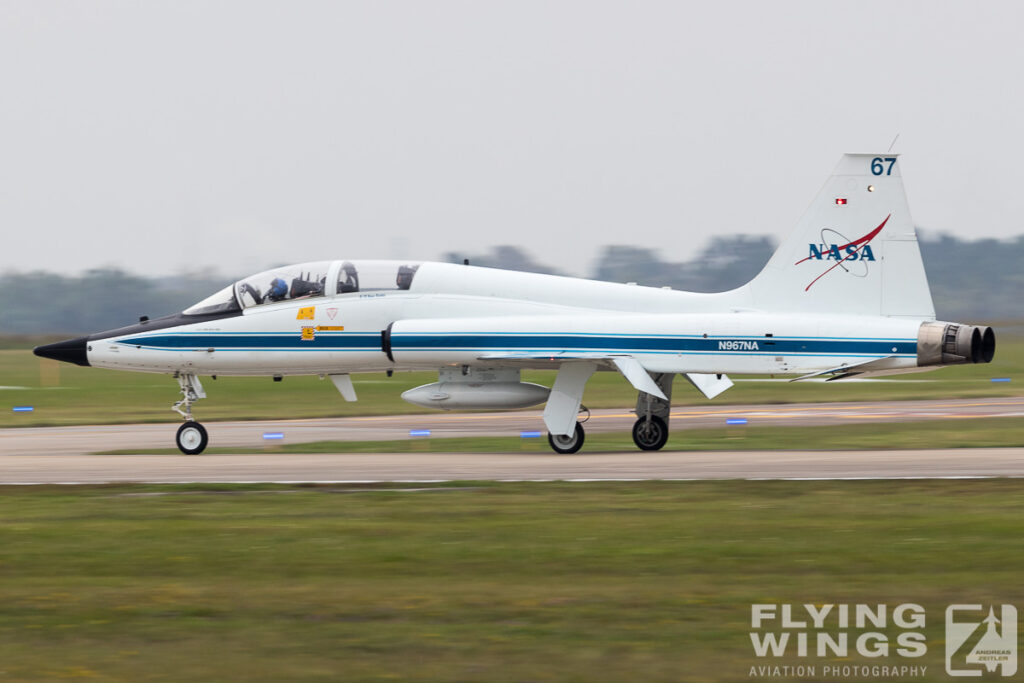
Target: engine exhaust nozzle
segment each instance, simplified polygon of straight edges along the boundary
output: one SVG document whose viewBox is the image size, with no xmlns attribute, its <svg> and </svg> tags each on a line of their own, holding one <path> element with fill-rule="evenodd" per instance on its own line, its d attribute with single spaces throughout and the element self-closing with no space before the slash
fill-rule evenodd
<svg viewBox="0 0 1024 683">
<path fill-rule="evenodd" d="M 949 365 L 971 363 L 990 363 L 994 357 L 995 349 L 995 334 L 990 326 L 977 326 L 937 321 L 923 323 L 919 329 L 918 340 L 918 366 Z"/>
</svg>

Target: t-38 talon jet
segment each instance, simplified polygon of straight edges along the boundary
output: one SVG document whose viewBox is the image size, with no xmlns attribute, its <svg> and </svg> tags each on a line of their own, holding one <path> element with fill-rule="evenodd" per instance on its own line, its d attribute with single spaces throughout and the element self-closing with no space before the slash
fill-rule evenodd
<svg viewBox="0 0 1024 683">
<path fill-rule="evenodd" d="M 184 397 L 173 406 L 184 418 L 175 440 L 185 454 L 201 453 L 208 441 L 206 430 L 192 418 L 192 404 L 205 396 L 199 375 L 328 375 L 346 400 L 357 400 L 349 373 L 439 369 L 439 381 L 404 392 L 403 398 L 417 405 L 443 409 L 511 409 L 546 403 L 543 416 L 554 451 L 573 454 L 584 444 L 584 429 L 577 420 L 586 381 L 597 370 L 619 371 L 639 392 L 633 438 L 639 449 L 658 450 L 667 440 L 673 376 L 680 373 L 709 400 L 732 386 L 728 374 L 779 374 L 830 379 L 911 372 L 952 364 L 990 362 L 996 343 L 992 328 L 937 321 L 895 155 L 845 155 L 795 229 L 751 283 L 723 293 L 694 293 L 451 264 L 348 260 L 320 261 L 273 269 L 234 283 L 178 314 L 36 348 L 37 355 L 82 365 L 174 375 Z M 522 368 L 556 369 L 551 389 L 519 380 Z"/>
</svg>

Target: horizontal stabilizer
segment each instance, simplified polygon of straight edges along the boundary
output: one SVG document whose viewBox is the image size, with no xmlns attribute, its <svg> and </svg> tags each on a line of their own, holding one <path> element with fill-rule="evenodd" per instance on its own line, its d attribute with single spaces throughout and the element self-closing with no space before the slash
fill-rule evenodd
<svg viewBox="0 0 1024 683">
<path fill-rule="evenodd" d="M 858 374 L 895 369 L 897 365 L 893 361 L 899 361 L 897 356 L 888 356 L 882 358 L 865 360 L 859 363 L 847 364 L 824 370 L 814 372 L 789 380 L 792 382 L 815 378 L 829 375 L 828 381 L 840 379 Z"/>
</svg>

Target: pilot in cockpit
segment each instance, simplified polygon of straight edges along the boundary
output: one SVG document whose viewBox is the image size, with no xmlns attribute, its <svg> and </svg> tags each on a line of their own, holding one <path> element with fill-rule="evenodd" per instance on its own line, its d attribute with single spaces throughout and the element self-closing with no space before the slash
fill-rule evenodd
<svg viewBox="0 0 1024 683">
<path fill-rule="evenodd" d="M 286 299 L 288 292 L 288 285 L 281 277 L 275 277 L 271 282 L 267 292 L 264 297 L 264 300 L 275 301 L 280 301 Z"/>
<path fill-rule="evenodd" d="M 407 265 L 402 265 L 399 268 L 396 278 L 396 284 L 399 290 L 408 290 L 410 287 L 418 266 L 411 267 Z"/>
</svg>

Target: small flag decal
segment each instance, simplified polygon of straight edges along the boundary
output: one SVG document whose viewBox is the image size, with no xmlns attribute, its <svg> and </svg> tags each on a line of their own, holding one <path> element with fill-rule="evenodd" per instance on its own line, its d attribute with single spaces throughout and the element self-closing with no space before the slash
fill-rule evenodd
<svg viewBox="0 0 1024 683">
<path fill-rule="evenodd" d="M 847 203 L 847 199 L 845 198 L 836 198 L 835 200 L 835 204 L 838 205 L 846 205 Z"/>
</svg>

